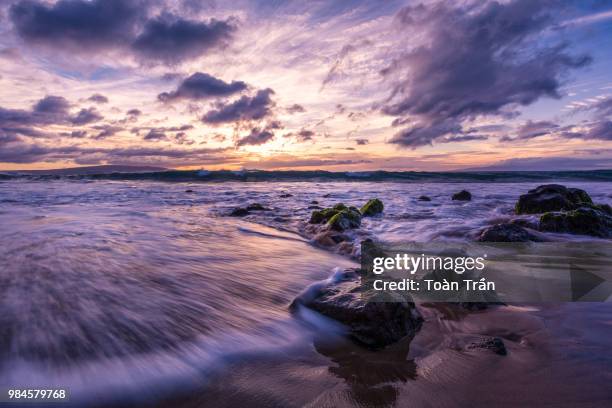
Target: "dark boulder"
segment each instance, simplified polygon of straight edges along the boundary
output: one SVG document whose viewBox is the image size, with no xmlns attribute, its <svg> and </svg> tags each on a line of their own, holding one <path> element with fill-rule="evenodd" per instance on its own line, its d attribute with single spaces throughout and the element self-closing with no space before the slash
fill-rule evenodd
<svg viewBox="0 0 612 408">
<path fill-rule="evenodd" d="M 365 290 L 360 283 L 359 279 L 349 274 L 349 278 L 338 282 L 332 282 L 318 289 L 317 293 L 310 299 L 297 298 L 293 305 L 301 304 L 322 314 L 338 321 L 349 327 L 351 337 L 359 343 L 371 348 L 380 348 L 392 344 L 407 336 L 414 336 L 421 326 L 423 320 L 414 303 L 403 298 L 399 298 L 393 302 L 379 302 L 372 298 L 373 294 Z"/>
<path fill-rule="evenodd" d="M 417 198 L 419 199 L 417 200 L 422 201 L 431 201 L 431 198 L 427 196 L 423 195 Z"/>
<path fill-rule="evenodd" d="M 463 190 L 459 192 L 452 195 L 452 200 L 459 201 L 471 201 L 472 197 L 471 193 L 470 192 L 466 190 Z"/>
<path fill-rule="evenodd" d="M 479 242 L 524 242 L 533 241 L 537 242 L 540 241 L 536 236 L 532 234 L 524 228 L 516 224 L 510 223 L 502 223 L 487 228 L 482 231 L 478 239 Z"/>
<path fill-rule="evenodd" d="M 383 202 L 377 198 L 374 198 L 374 199 L 367 200 L 369 201 L 360 209 L 360 211 L 363 216 L 371 216 L 379 214 L 383 212 L 384 208 Z"/>
<path fill-rule="evenodd" d="M 582 207 L 568 212 L 549 212 L 542 215 L 540 219 L 540 230 L 546 232 L 552 232 L 576 234 L 596 236 L 597 237 L 608 238 L 612 237 L 612 216 L 603 210 L 591 207 Z"/>
<path fill-rule="evenodd" d="M 244 208 L 239 207 L 232 210 L 229 215 L 232 216 L 236 217 L 240 217 L 248 215 L 251 212 L 245 208 Z"/>
<path fill-rule="evenodd" d="M 194 190 L 190 189 L 188 189 L 184 191 L 186 192 L 184 193 L 194 193 Z"/>
<path fill-rule="evenodd" d="M 471 343 L 466 346 L 466 349 L 470 350 L 479 349 L 488 350 L 493 352 L 496 354 L 504 356 L 507 355 L 507 350 L 503 341 L 503 340 L 497 337 L 487 337 Z"/>
<path fill-rule="evenodd" d="M 249 204 L 246 208 L 246 210 L 251 211 L 270 211 L 272 210 L 268 208 L 259 203 L 251 203 L 253 204 Z"/>
<path fill-rule="evenodd" d="M 561 185 L 552 184 L 550 185 L 543 185 L 528 191 L 528 193 L 520 196 L 515 208 L 516 214 L 534 214 L 555 211 L 568 211 L 573 210 L 585 205 L 592 204 L 590 196 L 583 190 L 575 188 L 568 188 Z"/>
</svg>

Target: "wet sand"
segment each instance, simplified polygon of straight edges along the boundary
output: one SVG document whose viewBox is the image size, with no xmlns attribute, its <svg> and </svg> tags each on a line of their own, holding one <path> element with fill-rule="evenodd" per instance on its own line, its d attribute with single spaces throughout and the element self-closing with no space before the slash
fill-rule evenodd
<svg viewBox="0 0 612 408">
<path fill-rule="evenodd" d="M 374 352 L 362 348 L 344 339 L 320 333 L 312 345 L 229 365 L 200 390 L 166 400 L 153 406 L 160 407 L 357 407 L 409 406 L 420 407 L 506 407 L 529 406 L 566 407 L 600 407 L 609 405 L 612 398 L 612 351 L 608 344 L 612 334 L 612 304 L 585 303 L 581 304 L 557 304 L 500 306 L 484 311 L 470 313 L 440 304 L 420 305 L 427 322 L 413 340 L 406 339 L 386 349 Z M 487 350 L 465 350 L 464 345 L 483 336 L 502 337 L 508 351 L 505 357 Z"/>
</svg>

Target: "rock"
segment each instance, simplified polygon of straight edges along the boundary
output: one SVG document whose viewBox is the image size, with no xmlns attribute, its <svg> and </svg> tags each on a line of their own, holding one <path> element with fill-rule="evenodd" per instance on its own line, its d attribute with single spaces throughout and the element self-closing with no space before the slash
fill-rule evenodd
<svg viewBox="0 0 612 408">
<path fill-rule="evenodd" d="M 331 197 L 331 193 L 327 193 L 323 195 L 324 198 L 328 198 Z"/>
<path fill-rule="evenodd" d="M 320 203 L 316 200 L 311 200 L 309 204 L 313 205 L 317 205 Z"/>
<path fill-rule="evenodd" d="M 463 190 L 459 192 L 452 195 L 452 200 L 461 201 L 471 201 L 472 197 L 472 196 L 470 192 L 466 190 Z"/>
<path fill-rule="evenodd" d="M 251 203 L 253 204 L 249 204 L 246 208 L 247 211 L 270 211 L 272 210 L 268 208 L 259 203 Z"/>
<path fill-rule="evenodd" d="M 532 241 L 536 242 L 540 241 L 536 236 L 530 233 L 524 228 L 516 224 L 510 223 L 502 223 L 487 228 L 482 231 L 478 239 L 479 242 L 527 242 Z"/>
<path fill-rule="evenodd" d="M 341 210 L 329 219 L 328 224 L 329 228 L 338 231 L 346 231 L 344 230 L 359 228 L 361 224 L 361 214 L 353 207 L 352 207 L 345 210 Z"/>
<path fill-rule="evenodd" d="M 419 199 L 417 200 L 422 201 L 431 201 L 431 198 L 427 196 L 423 195 L 417 198 Z"/>
<path fill-rule="evenodd" d="M 313 241 L 318 245 L 324 247 L 329 247 L 327 248 L 333 247 L 342 242 L 349 241 L 349 237 L 336 231 L 330 230 L 324 230 L 314 236 Z"/>
<path fill-rule="evenodd" d="M 496 354 L 504 356 L 507 355 L 507 350 L 503 341 L 503 340 L 497 337 L 486 337 L 473 343 L 471 343 L 466 346 L 466 349 L 470 350 L 477 349 L 483 349 L 492 351 Z"/>
<path fill-rule="evenodd" d="M 528 193 L 520 196 L 515 208 L 516 214 L 532 214 L 556 211 L 567 211 L 574 210 L 586 204 L 593 204 L 590 196 L 583 190 L 575 188 L 567 188 L 561 185 L 552 184 L 550 185 L 543 185 L 528 191 Z"/>
<path fill-rule="evenodd" d="M 612 237 L 612 216 L 603 210 L 590 207 L 580 207 L 578 209 L 566 212 L 549 212 L 542 215 L 540 219 L 540 230 L 546 232 L 552 232 L 588 235 L 606 238 Z"/>
<path fill-rule="evenodd" d="M 371 199 L 361 208 L 360 213 L 364 216 L 370 216 L 379 214 L 383 212 L 384 208 L 383 202 L 377 198 L 373 198 L 375 199 Z"/>
<path fill-rule="evenodd" d="M 310 205 L 306 208 L 308 209 L 315 210 L 319 210 L 323 208 L 317 205 Z"/>
<path fill-rule="evenodd" d="M 333 208 L 327 208 L 325 209 L 313 211 L 310 218 L 309 223 L 314 224 L 319 224 L 324 223 L 330 220 L 333 216 L 337 214 L 340 210 L 336 210 Z"/>
<path fill-rule="evenodd" d="M 335 204 L 332 208 L 337 211 L 347 210 L 348 208 L 345 204 L 341 203 Z"/>
<path fill-rule="evenodd" d="M 284 193 L 279 196 L 281 198 L 286 198 L 293 197 L 293 195 L 289 193 Z"/>
<path fill-rule="evenodd" d="M 232 216 L 236 217 L 240 217 L 245 216 L 249 214 L 249 211 L 245 208 L 244 208 L 239 207 L 232 210 L 229 215 Z"/>
<path fill-rule="evenodd" d="M 353 277 L 342 281 L 331 283 L 319 289 L 317 294 L 311 299 L 297 299 L 292 306 L 302 304 L 322 314 L 345 324 L 350 330 L 350 336 L 359 343 L 371 348 L 380 348 L 396 342 L 406 336 L 414 336 L 421 326 L 423 320 L 413 302 L 401 299 L 396 302 L 382 302 L 372 301 L 371 294 L 364 290 L 358 278 Z"/>
<path fill-rule="evenodd" d="M 186 192 L 184 193 L 194 193 L 194 190 L 190 189 L 188 189 L 184 191 Z"/>
</svg>

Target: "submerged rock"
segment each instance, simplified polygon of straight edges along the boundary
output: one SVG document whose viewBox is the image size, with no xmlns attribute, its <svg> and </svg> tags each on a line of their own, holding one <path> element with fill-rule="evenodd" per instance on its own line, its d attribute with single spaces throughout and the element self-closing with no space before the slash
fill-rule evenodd
<svg viewBox="0 0 612 408">
<path fill-rule="evenodd" d="M 282 198 L 286 198 L 293 197 L 293 194 L 287 193 L 283 193 L 282 195 L 281 193 L 279 197 Z"/>
<path fill-rule="evenodd" d="M 249 204 L 246 208 L 247 211 L 271 211 L 271 209 L 263 206 L 262 204 L 258 203 L 251 203 L 253 204 Z"/>
<path fill-rule="evenodd" d="M 194 190 L 190 189 L 188 189 L 184 191 L 186 192 L 184 193 L 194 193 Z"/>
<path fill-rule="evenodd" d="M 466 349 L 470 350 L 477 349 L 483 349 L 492 351 L 496 354 L 504 356 L 507 355 L 507 350 L 504 343 L 502 339 L 497 337 L 486 337 L 482 339 L 471 343 L 466 346 Z"/>
<path fill-rule="evenodd" d="M 350 330 L 350 336 L 359 343 L 371 348 L 380 348 L 396 342 L 406 336 L 414 336 L 421 326 L 423 320 L 414 303 L 401 298 L 396 302 L 378 302 L 372 299 L 371 294 L 364 290 L 357 276 L 349 273 L 346 279 L 339 282 L 332 282 L 319 289 L 317 293 L 310 299 L 297 299 L 292 306 L 301 304 L 348 326 Z"/>
<path fill-rule="evenodd" d="M 466 190 L 463 190 L 459 192 L 452 195 L 452 200 L 459 201 L 471 201 L 472 197 L 471 193 L 470 192 Z"/>
<path fill-rule="evenodd" d="M 431 201 L 431 198 L 427 196 L 423 195 L 417 198 L 419 199 L 417 200 L 422 201 Z"/>
<path fill-rule="evenodd" d="M 251 212 L 245 208 L 244 208 L 239 207 L 232 210 L 229 215 L 232 216 L 236 217 L 240 217 L 248 215 Z"/>
<path fill-rule="evenodd" d="M 384 208 L 383 202 L 377 198 L 373 198 L 375 199 L 371 199 L 363 206 L 362 207 L 360 211 L 363 216 L 370 216 L 378 214 L 383 212 Z"/>
<path fill-rule="evenodd" d="M 583 190 L 576 188 L 568 188 L 561 185 L 552 184 L 548 185 L 541 185 L 535 189 L 529 190 L 527 194 L 521 195 L 515 207 L 516 214 L 534 214 L 555 211 L 567 211 L 574 210 L 584 205 L 592 204 L 591 197 Z"/>
<path fill-rule="evenodd" d="M 568 212 L 550 212 L 543 214 L 540 220 L 540 230 L 547 232 L 569 233 L 574 234 L 588 235 L 605 238 L 612 238 L 612 216 L 603 210 L 592 207 L 582 207 Z"/>
<path fill-rule="evenodd" d="M 540 239 L 519 225 L 512 223 L 502 223 L 487 228 L 482 231 L 478 239 L 479 242 L 526 242 L 531 241 L 538 242 Z"/>
</svg>

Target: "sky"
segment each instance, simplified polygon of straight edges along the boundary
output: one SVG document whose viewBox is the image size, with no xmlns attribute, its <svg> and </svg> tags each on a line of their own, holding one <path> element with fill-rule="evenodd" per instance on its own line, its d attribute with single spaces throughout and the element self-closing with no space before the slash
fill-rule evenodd
<svg viewBox="0 0 612 408">
<path fill-rule="evenodd" d="M 401 1 L 166 0 L 0 0 L 0 170 L 44 169 L 111 164 L 193 169 L 278 169 L 350 171 L 372 170 L 445 171 L 472 169 L 499 170 L 579 170 L 612 168 L 612 2 L 603 0 Z"/>
</svg>

